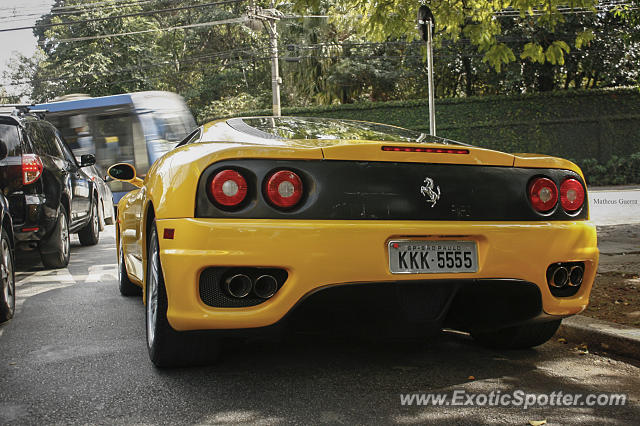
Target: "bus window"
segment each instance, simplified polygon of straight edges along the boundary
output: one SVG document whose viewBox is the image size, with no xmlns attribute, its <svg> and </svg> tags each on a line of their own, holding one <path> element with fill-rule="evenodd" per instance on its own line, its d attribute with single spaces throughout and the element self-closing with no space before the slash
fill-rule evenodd
<svg viewBox="0 0 640 426">
<path fill-rule="evenodd" d="M 118 114 L 101 114 L 95 116 L 95 127 L 93 134 L 96 151 L 96 157 L 100 159 L 99 164 L 105 169 L 114 164 L 121 162 L 134 163 L 133 119 L 132 115 L 128 113 L 122 113 Z"/>
</svg>

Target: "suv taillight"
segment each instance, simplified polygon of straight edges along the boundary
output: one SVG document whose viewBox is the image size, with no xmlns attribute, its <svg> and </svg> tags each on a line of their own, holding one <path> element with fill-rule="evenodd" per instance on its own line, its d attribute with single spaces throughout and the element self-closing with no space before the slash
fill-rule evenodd
<svg viewBox="0 0 640 426">
<path fill-rule="evenodd" d="M 22 154 L 22 172 L 23 184 L 26 185 L 31 184 L 37 181 L 41 175 L 43 170 L 43 165 L 41 160 L 39 156 L 35 154 Z"/>
</svg>

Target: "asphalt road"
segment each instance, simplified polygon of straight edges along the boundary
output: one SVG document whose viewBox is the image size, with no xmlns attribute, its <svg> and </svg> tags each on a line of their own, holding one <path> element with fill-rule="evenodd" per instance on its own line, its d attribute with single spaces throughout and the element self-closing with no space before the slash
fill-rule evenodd
<svg viewBox="0 0 640 426">
<path fill-rule="evenodd" d="M 477 347 L 467 335 L 447 333 L 431 341 L 374 342 L 306 335 L 289 337 L 280 342 L 240 342 L 227 348 L 219 361 L 211 366 L 169 370 L 156 370 L 148 359 L 144 338 L 144 310 L 140 299 L 121 297 L 118 292 L 113 227 L 107 227 L 97 247 L 84 248 L 75 241 L 68 270 L 44 271 L 36 256 L 23 256 L 19 264 L 17 316 L 12 321 L 0 327 L 0 424 L 243 424 L 320 423 L 341 424 L 492 423 L 527 424 L 531 420 L 547 420 L 549 424 L 630 424 L 640 418 L 640 364 L 576 350 L 574 343 L 562 344 L 555 340 L 532 351 L 496 352 Z M 627 393 L 626 406 L 533 407 L 525 410 L 522 406 L 401 406 L 401 394 L 439 392 L 452 397 L 454 392 L 507 394 L 519 390 L 531 395 L 561 391 L 565 394 Z"/>
</svg>

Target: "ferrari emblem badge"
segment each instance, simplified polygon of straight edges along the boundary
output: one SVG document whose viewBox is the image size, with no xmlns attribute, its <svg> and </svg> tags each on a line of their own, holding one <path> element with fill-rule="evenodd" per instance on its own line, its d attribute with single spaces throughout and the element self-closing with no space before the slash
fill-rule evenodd
<svg viewBox="0 0 640 426">
<path fill-rule="evenodd" d="M 423 196 L 427 197 L 427 202 L 431 204 L 432 209 L 440 198 L 440 189 L 437 185 L 434 192 L 434 182 L 432 178 L 426 177 L 424 180 L 424 185 L 420 186 L 420 191 Z"/>
</svg>

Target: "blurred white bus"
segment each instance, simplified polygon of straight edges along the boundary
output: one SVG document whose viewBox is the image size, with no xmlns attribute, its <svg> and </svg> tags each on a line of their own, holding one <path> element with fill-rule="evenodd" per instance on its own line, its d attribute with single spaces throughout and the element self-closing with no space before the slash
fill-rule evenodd
<svg viewBox="0 0 640 426">
<path fill-rule="evenodd" d="M 101 174 L 110 166 L 120 161 L 135 165 L 139 175 L 144 175 L 155 160 L 171 149 L 180 141 L 196 128 L 196 123 L 182 97 L 174 93 L 158 91 L 149 91 L 93 98 L 85 95 L 68 95 L 50 103 L 38 104 L 33 108 L 47 110 L 46 119 L 58 128 L 77 157 L 83 154 L 94 154 Z M 113 181 L 109 183 L 116 204 L 125 193 L 134 187 L 125 183 Z"/>
</svg>

